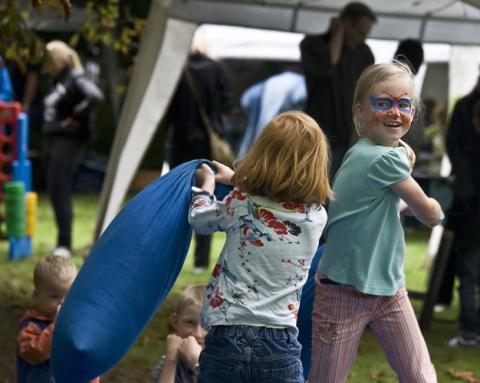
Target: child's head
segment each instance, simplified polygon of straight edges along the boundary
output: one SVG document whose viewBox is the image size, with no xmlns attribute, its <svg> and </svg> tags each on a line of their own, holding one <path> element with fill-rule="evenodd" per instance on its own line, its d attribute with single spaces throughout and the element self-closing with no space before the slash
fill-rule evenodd
<svg viewBox="0 0 480 383">
<path fill-rule="evenodd" d="M 34 269 L 34 290 L 35 308 L 49 316 L 54 316 L 65 297 L 77 274 L 77 267 L 68 258 L 51 255 L 39 262 Z"/>
<path fill-rule="evenodd" d="M 373 65 L 364 70 L 357 83 L 354 95 L 353 110 L 355 128 L 360 136 L 369 138 L 378 144 L 386 146 L 398 146 L 400 139 L 409 131 L 415 112 L 418 107 L 418 101 L 415 94 L 413 75 L 408 66 L 399 62 Z"/>
<path fill-rule="evenodd" d="M 206 287 L 205 285 L 191 285 L 186 288 L 181 295 L 177 303 L 175 312 L 170 315 L 170 322 L 175 334 L 182 338 L 193 336 L 201 346 L 203 345 L 206 332 L 201 326 L 200 321 L 200 313 Z"/>
<path fill-rule="evenodd" d="M 418 101 L 415 95 L 413 75 L 408 66 L 397 61 L 389 64 L 376 64 L 365 69 L 358 80 L 353 99 L 353 112 L 355 127 L 359 136 L 371 138 L 379 144 L 386 144 L 393 147 L 407 133 L 413 120 Z"/>
<path fill-rule="evenodd" d="M 289 111 L 276 116 L 266 127 L 242 160 L 232 180 L 234 184 L 247 193 L 265 196 L 277 202 L 312 203 L 319 204 L 324 203 L 332 194 L 329 182 L 329 162 L 330 152 L 328 143 L 324 134 L 316 122 L 303 112 L 295 111 Z"/>
</svg>

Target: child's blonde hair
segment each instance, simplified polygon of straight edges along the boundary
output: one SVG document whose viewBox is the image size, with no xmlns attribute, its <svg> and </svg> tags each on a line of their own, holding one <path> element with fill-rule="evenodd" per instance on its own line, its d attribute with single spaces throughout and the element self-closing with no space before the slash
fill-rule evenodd
<svg viewBox="0 0 480 383">
<path fill-rule="evenodd" d="M 277 202 L 283 202 L 324 204 L 333 194 L 329 183 L 330 150 L 326 137 L 316 122 L 305 113 L 297 111 L 289 111 L 276 116 L 267 126 L 241 161 L 232 180 L 234 184 L 247 193 L 265 196 Z"/>
<path fill-rule="evenodd" d="M 365 127 L 361 120 L 357 116 L 358 107 L 360 104 L 367 103 L 369 94 L 376 85 L 389 80 L 393 78 L 405 76 L 409 79 L 410 85 L 412 92 L 412 103 L 417 113 L 420 107 L 420 103 L 415 91 L 414 80 L 413 74 L 409 66 L 399 61 L 395 60 L 391 63 L 383 63 L 372 65 L 364 70 L 357 82 L 354 94 L 352 110 L 355 128 L 359 136 L 362 138 L 365 132 Z M 407 152 L 407 156 L 412 169 L 415 162 L 415 154 L 409 145 L 400 139 L 399 146 L 404 147 Z"/>
<path fill-rule="evenodd" d="M 46 258 L 38 262 L 34 270 L 34 286 L 37 288 L 53 280 L 61 282 L 61 283 L 69 280 L 77 274 L 77 270 L 76 265 L 67 258 L 58 256 L 51 255 Z"/>
<path fill-rule="evenodd" d="M 83 73 L 84 69 L 80 59 L 76 51 L 63 41 L 58 40 L 54 40 L 49 42 L 46 46 L 46 48 L 52 60 L 62 62 L 78 72 Z"/>
<path fill-rule="evenodd" d="M 204 296 L 207 286 L 203 284 L 199 284 L 197 285 L 193 285 L 187 286 L 180 296 L 177 303 L 175 312 L 178 314 L 182 312 L 185 308 L 193 305 L 197 306 L 201 306 L 203 301 Z"/>
</svg>

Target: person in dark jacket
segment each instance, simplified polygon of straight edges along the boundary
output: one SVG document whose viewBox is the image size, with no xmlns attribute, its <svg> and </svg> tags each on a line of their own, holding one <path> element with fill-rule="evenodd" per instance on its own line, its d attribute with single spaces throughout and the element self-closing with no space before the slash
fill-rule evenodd
<svg viewBox="0 0 480 383">
<path fill-rule="evenodd" d="M 451 255 L 454 259 L 456 274 L 460 281 L 459 291 L 460 303 L 460 315 L 458 332 L 456 336 L 449 341 L 449 346 L 478 346 L 480 342 L 480 304 L 475 293 L 480 286 L 480 239 L 478 234 L 480 225 L 480 169 L 478 165 L 480 161 L 480 76 L 477 83 L 469 94 L 457 101 L 452 114 L 446 137 L 447 152 L 451 162 L 454 179 L 453 189 L 454 193 L 453 203 L 447 214 L 447 223 L 446 228 L 453 231 L 454 236 Z"/>
<path fill-rule="evenodd" d="M 352 110 L 353 95 L 356 82 L 363 70 L 374 63 L 374 56 L 365 41 L 376 19 L 376 15 L 368 6 L 358 2 L 353 2 L 346 5 L 342 10 L 339 17 L 332 17 L 329 30 L 325 33 L 317 35 L 307 35 L 301 42 L 300 47 L 307 87 L 307 99 L 305 112 L 314 118 L 327 135 L 330 143 L 332 154 L 331 177 L 332 179 L 340 165 L 344 155 L 357 136 L 354 132 Z"/>
<path fill-rule="evenodd" d="M 56 40 L 48 43 L 46 47 L 49 55 L 49 71 L 54 84 L 44 99 L 44 116 L 43 128 L 47 191 L 54 210 L 56 223 L 58 230 L 57 247 L 53 250 L 53 255 L 71 256 L 73 213 L 71 199 L 72 179 L 82 153 L 82 149 L 90 134 L 89 117 L 90 111 L 94 104 L 103 100 L 103 95 L 96 85 L 83 75 L 83 68 L 77 53 L 64 42 Z"/>
<path fill-rule="evenodd" d="M 172 168 L 190 160 L 202 158 L 210 159 L 209 137 L 201 117 L 199 106 L 192 92 L 185 71 L 180 80 L 169 110 L 168 118 L 169 128 L 167 135 L 167 161 Z M 201 34 L 197 33 L 192 44 L 192 49 L 187 61 L 186 68 L 190 73 L 206 112 L 214 128 L 223 137 L 223 116 L 229 112 L 233 103 L 233 96 L 228 78 L 221 64 L 208 57 L 206 44 Z M 196 272 L 208 267 L 211 241 L 211 235 L 196 235 L 196 243 L 194 265 Z"/>
</svg>

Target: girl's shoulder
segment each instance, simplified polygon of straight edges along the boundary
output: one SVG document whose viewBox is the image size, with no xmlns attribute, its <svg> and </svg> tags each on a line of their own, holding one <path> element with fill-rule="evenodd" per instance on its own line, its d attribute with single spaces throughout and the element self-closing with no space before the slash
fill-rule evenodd
<svg viewBox="0 0 480 383">
<path fill-rule="evenodd" d="M 406 151 L 404 148 L 385 148 L 385 151 L 380 154 L 372 163 L 369 173 L 369 178 L 382 186 L 388 186 L 404 179 L 410 175 L 411 170 Z"/>
<path fill-rule="evenodd" d="M 352 149 L 352 153 L 356 158 L 356 156 L 369 158 L 372 163 L 379 162 L 384 160 L 388 161 L 391 159 L 395 159 L 408 162 L 406 149 L 400 146 L 398 147 L 394 147 L 379 145 L 375 144 L 374 142 L 367 138 L 361 138 L 358 142 Z"/>
<path fill-rule="evenodd" d="M 292 215 L 290 216 L 309 214 L 319 214 L 321 215 L 326 213 L 325 208 L 319 204 L 309 204 L 289 202 L 281 202 L 275 201 L 265 196 L 252 194 L 242 191 L 236 187 L 223 199 L 228 208 L 229 207 L 244 205 L 248 205 L 257 211 L 264 210 L 268 210 L 286 216 Z"/>
</svg>

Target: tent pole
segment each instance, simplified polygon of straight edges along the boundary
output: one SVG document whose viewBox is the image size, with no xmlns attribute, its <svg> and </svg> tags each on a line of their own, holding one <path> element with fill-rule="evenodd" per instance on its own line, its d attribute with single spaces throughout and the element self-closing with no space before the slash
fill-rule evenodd
<svg viewBox="0 0 480 383">
<path fill-rule="evenodd" d="M 145 64 L 136 68 L 126 101 L 123 107 L 119 125 L 119 130 L 115 138 L 100 202 L 99 214 L 95 231 L 95 238 L 99 237 L 113 219 L 122 203 L 134 176 L 161 120 L 166 113 L 189 52 L 193 35 L 198 25 L 194 23 L 187 22 L 167 17 L 163 8 L 159 8 L 155 19 L 158 29 L 159 17 L 158 12 L 162 12 L 166 23 L 162 29 L 145 34 L 146 38 L 145 44 L 141 47 L 138 62 Z M 158 44 L 159 36 L 162 43 Z"/>
</svg>

